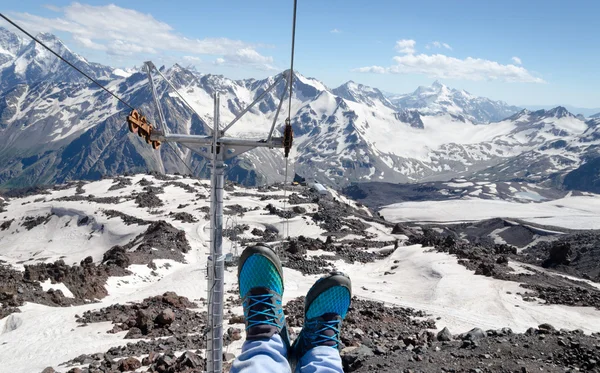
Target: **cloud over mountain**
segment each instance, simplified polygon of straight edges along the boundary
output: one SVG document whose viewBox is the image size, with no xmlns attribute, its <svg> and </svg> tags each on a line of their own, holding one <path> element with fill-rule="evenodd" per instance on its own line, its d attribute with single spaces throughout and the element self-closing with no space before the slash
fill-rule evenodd
<svg viewBox="0 0 600 373">
<path fill-rule="evenodd" d="M 520 65 L 520 60 L 512 60 L 518 65 L 512 64 L 505 65 L 495 61 L 479 58 L 467 57 L 462 59 L 441 54 L 432 54 L 416 53 L 416 41 L 403 39 L 396 42 L 395 48 L 401 55 L 393 57 L 394 64 L 387 67 L 375 65 L 356 68 L 354 72 L 385 74 L 419 74 L 434 78 L 472 80 L 476 81 L 487 80 L 496 80 L 508 82 L 535 83 L 546 83 L 543 79 L 534 75 L 529 71 Z M 432 47 L 452 49 L 447 43 L 433 42 Z"/>
</svg>

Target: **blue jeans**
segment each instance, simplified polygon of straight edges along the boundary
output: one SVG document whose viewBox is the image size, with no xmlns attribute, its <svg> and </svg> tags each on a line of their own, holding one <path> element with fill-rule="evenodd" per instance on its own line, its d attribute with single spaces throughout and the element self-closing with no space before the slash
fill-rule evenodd
<svg viewBox="0 0 600 373">
<path fill-rule="evenodd" d="M 236 359 L 229 373 L 291 373 L 291 369 L 287 359 L 287 348 L 279 335 L 275 334 L 272 338 L 261 340 L 245 341 L 242 348 L 242 352 Z M 296 368 L 296 373 L 343 373 L 342 362 L 338 350 L 332 347 L 322 346 L 318 346 L 308 351 L 299 361 Z"/>
</svg>

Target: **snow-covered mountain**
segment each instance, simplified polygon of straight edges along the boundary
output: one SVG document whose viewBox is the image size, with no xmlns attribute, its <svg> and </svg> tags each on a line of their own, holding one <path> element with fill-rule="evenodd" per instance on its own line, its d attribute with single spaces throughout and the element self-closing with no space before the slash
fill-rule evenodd
<svg viewBox="0 0 600 373">
<path fill-rule="evenodd" d="M 0 67 L 5 64 L 11 61 L 16 57 L 26 44 L 24 39 L 13 33 L 5 29 L 0 27 Z"/>
<path fill-rule="evenodd" d="M 355 102 L 362 103 L 372 106 L 376 106 L 376 103 L 381 103 L 390 108 L 395 109 L 394 105 L 390 102 L 380 90 L 371 87 L 356 83 L 352 81 L 348 81 L 348 82 L 330 91 L 334 94 L 344 99 Z"/>
<path fill-rule="evenodd" d="M 521 109 L 501 101 L 494 101 L 484 97 L 478 97 L 471 94 L 464 90 L 458 90 L 450 88 L 436 80 L 430 87 L 419 86 L 413 93 L 401 95 L 394 95 L 389 97 L 392 103 L 399 108 L 412 109 L 418 109 L 421 113 L 430 115 L 444 113 L 465 117 L 474 123 L 487 123 L 501 120 L 517 112 Z"/>
<path fill-rule="evenodd" d="M 548 110 L 558 106 L 562 106 L 566 108 L 570 112 L 574 114 L 580 114 L 586 117 L 591 117 L 597 114 L 600 110 L 598 107 L 586 108 L 565 104 L 557 104 L 553 105 L 521 105 L 530 110 L 535 111 L 543 109 Z"/>
<path fill-rule="evenodd" d="M 336 186 L 363 181 L 409 182 L 427 180 L 445 180 L 458 176 L 471 176 L 496 179 L 526 177 L 542 181 L 576 169 L 592 157 L 598 145 L 594 124 L 561 108 L 546 111 L 520 112 L 503 104 L 450 89 L 440 84 L 427 88 L 420 87 L 414 94 L 398 99 L 417 108 L 399 108 L 377 89 L 350 82 L 332 90 L 316 79 L 295 73 L 291 118 L 296 136 L 290 169 L 303 176 Z M 183 148 L 164 146 L 154 152 L 136 137 L 128 132 L 124 121 L 129 109 L 34 44 L 19 44 L 4 29 L 1 49 L 16 51 L 12 59 L 0 67 L 0 133 L 5 141 L 0 143 L 0 185 L 12 187 L 59 182 L 74 179 L 97 179 L 102 176 L 151 170 L 190 173 L 179 157 L 197 174 L 204 176 L 208 173 L 206 160 Z M 182 133 L 202 134 L 213 121 L 212 93 L 219 91 L 221 96 L 221 123 L 226 124 L 276 80 L 277 76 L 260 79 L 232 80 L 222 76 L 205 74 L 175 65 L 162 70 L 200 115 L 190 112 L 164 82 L 158 81 L 158 90 L 169 128 Z M 51 34 L 40 34 L 42 38 L 69 60 L 103 82 L 108 88 L 145 113 L 153 123 L 157 116 L 145 74 L 138 70 L 122 71 L 89 62 L 73 53 Z M 249 185 L 278 182 L 284 179 L 284 161 L 280 150 L 256 149 L 232 160 L 227 170 L 228 179 Z M 259 139 L 268 133 L 284 86 L 282 82 L 232 128 L 230 133 Z M 281 129 L 288 112 L 285 104 L 276 128 Z M 484 125 L 478 123 L 494 118 L 504 119 Z"/>
<path fill-rule="evenodd" d="M 6 29 L 1 29 L 0 34 L 0 50 L 5 50 L 14 53 L 13 58 L 6 61 L 4 66 L 0 66 L 2 70 L 0 77 L 0 90 L 5 90 L 20 84 L 28 84 L 32 82 L 48 81 L 63 82 L 85 82 L 86 78 L 81 75 L 62 61 L 55 57 L 50 52 L 34 41 L 24 44 L 24 39 L 18 38 L 14 33 L 12 38 Z M 106 78 L 111 79 L 115 77 L 109 68 L 100 64 L 90 63 L 82 57 L 74 53 L 55 36 L 48 33 L 40 33 L 36 37 L 43 42 L 54 51 L 92 77 L 99 79 Z M 11 57 L 8 53 L 4 55 Z"/>
<path fill-rule="evenodd" d="M 591 115 L 590 118 L 600 118 L 600 113 L 596 113 L 598 114 Z"/>
</svg>

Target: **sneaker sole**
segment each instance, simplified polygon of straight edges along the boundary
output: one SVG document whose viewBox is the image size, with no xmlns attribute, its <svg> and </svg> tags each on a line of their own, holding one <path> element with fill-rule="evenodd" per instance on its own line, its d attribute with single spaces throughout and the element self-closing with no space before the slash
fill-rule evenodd
<svg viewBox="0 0 600 373">
<path fill-rule="evenodd" d="M 260 255 L 269 259 L 276 268 L 278 272 L 283 280 L 283 272 L 281 263 L 279 258 L 276 252 L 271 248 L 265 245 L 258 244 L 258 245 L 247 247 L 243 252 L 238 262 L 238 269 L 237 274 L 239 279 L 242 268 L 247 259 L 253 255 Z"/>
<path fill-rule="evenodd" d="M 328 276 L 320 279 L 312 286 L 307 295 L 305 301 L 305 317 L 307 311 L 314 300 L 321 294 L 331 288 L 338 286 L 344 287 L 348 289 L 350 298 L 352 298 L 352 292 L 351 281 L 348 276 L 341 272 L 333 272 Z"/>
</svg>

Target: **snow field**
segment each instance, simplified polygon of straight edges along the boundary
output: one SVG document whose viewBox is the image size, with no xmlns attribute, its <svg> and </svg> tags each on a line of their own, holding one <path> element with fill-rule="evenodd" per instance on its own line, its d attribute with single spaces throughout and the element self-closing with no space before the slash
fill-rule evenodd
<svg viewBox="0 0 600 373">
<path fill-rule="evenodd" d="M 471 198 L 441 201 L 405 202 L 389 205 L 382 209 L 381 213 L 387 220 L 397 222 L 451 222 L 474 221 L 499 217 L 521 219 L 533 223 L 575 229 L 600 229 L 600 195 L 578 196 L 568 196 L 560 199 L 535 203 L 522 203 L 499 200 L 490 200 Z"/>
</svg>

